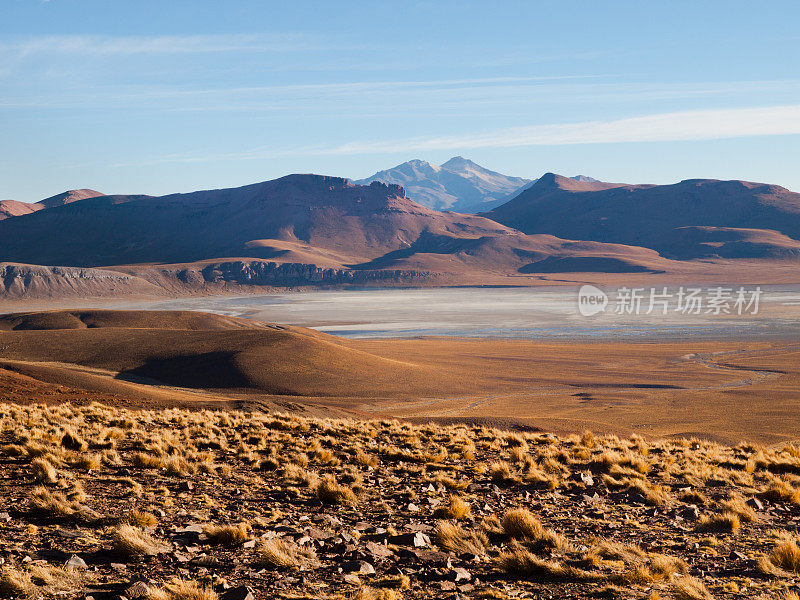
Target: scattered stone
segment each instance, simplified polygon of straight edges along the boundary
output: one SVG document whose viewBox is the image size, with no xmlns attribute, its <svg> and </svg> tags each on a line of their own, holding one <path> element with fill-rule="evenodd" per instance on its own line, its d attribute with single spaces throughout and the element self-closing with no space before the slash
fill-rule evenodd
<svg viewBox="0 0 800 600">
<path fill-rule="evenodd" d="M 749 498 L 746 502 L 747 505 L 755 510 L 762 511 L 764 510 L 764 506 L 760 499 L 753 497 L 754 498 Z"/>
<path fill-rule="evenodd" d="M 411 532 L 413 533 L 408 533 L 391 536 L 388 537 L 388 542 L 395 545 L 408 546 L 419 548 L 429 547 L 431 542 L 429 537 L 425 534 L 420 532 Z"/>
<path fill-rule="evenodd" d="M 141 598 L 146 598 L 150 595 L 151 589 L 144 581 L 137 581 L 124 590 L 125 597 L 131 600 L 135 600 Z"/>
<path fill-rule="evenodd" d="M 84 560 L 77 555 L 73 554 L 67 561 L 64 568 L 68 570 L 85 570 L 88 566 Z"/>
<path fill-rule="evenodd" d="M 373 574 L 375 574 L 375 569 L 371 563 L 361 560 L 350 560 L 352 561 L 347 561 L 341 564 L 341 568 L 344 573 Z"/>
<path fill-rule="evenodd" d="M 247 586 L 236 586 L 220 594 L 220 600 L 255 600 L 254 592 Z"/>
</svg>

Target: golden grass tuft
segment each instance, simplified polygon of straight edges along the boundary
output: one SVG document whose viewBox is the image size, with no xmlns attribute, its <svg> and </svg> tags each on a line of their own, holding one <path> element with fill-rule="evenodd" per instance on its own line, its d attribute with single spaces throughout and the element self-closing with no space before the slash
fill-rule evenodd
<svg viewBox="0 0 800 600">
<path fill-rule="evenodd" d="M 137 527 L 127 524 L 123 524 L 116 529 L 113 540 L 113 547 L 115 551 L 127 556 L 154 556 L 169 551 L 169 546 L 155 539 Z"/>
<path fill-rule="evenodd" d="M 461 520 L 467 518 L 471 515 L 471 506 L 460 497 L 456 495 L 450 495 L 448 503 L 445 505 L 437 508 L 434 512 L 434 516 L 438 518 L 444 519 Z"/>
<path fill-rule="evenodd" d="M 458 525 L 449 521 L 438 521 L 434 531 L 434 535 L 437 545 L 446 551 L 450 551 L 460 554 L 470 553 L 479 556 L 484 555 L 489 545 L 488 539 L 485 533 L 473 531 L 466 531 Z"/>
<path fill-rule="evenodd" d="M 314 491 L 318 499 L 324 503 L 329 504 L 356 504 L 357 498 L 352 489 L 347 486 L 338 483 L 333 475 L 328 474 L 324 476 L 318 481 L 314 487 Z"/>
<path fill-rule="evenodd" d="M 713 597 L 707 589 L 702 581 L 693 577 L 687 576 L 674 580 L 674 592 L 676 600 L 713 600 Z"/>
<path fill-rule="evenodd" d="M 213 589 L 200 585 L 194 581 L 189 581 L 181 579 L 175 579 L 160 588 L 156 588 L 151 590 L 147 600 L 218 600 L 219 596 Z"/>
<path fill-rule="evenodd" d="M 35 480 L 38 482 L 51 485 L 55 485 L 58 481 L 58 472 L 54 465 L 46 458 L 41 456 L 34 459 L 31 463 L 31 469 Z"/>
<path fill-rule="evenodd" d="M 759 569 L 767 574 L 778 575 L 782 575 L 781 571 L 791 573 L 800 573 L 800 546 L 797 539 L 784 534 L 781 540 L 767 557 L 763 557 L 759 562 Z"/>
<path fill-rule="evenodd" d="M 251 525 L 246 522 L 241 522 L 237 524 L 215 525 L 209 525 L 205 526 L 203 531 L 207 537 L 209 543 L 229 545 L 242 543 L 250 539 Z"/>
<path fill-rule="evenodd" d="M 741 526 L 740 516 L 732 512 L 727 511 L 720 514 L 706 515 L 702 516 L 695 529 L 701 532 L 734 532 L 739 530 Z"/>
<path fill-rule="evenodd" d="M 300 569 L 312 567 L 317 564 L 317 558 L 315 552 L 310 548 L 304 548 L 291 541 L 276 537 L 265 541 L 262 541 L 258 548 L 262 563 L 270 567 L 277 569 Z"/>
<path fill-rule="evenodd" d="M 124 518 L 124 522 L 130 525 L 141 528 L 154 527 L 158 524 L 158 520 L 154 514 L 147 512 L 140 511 L 137 509 L 132 509 Z"/>
</svg>

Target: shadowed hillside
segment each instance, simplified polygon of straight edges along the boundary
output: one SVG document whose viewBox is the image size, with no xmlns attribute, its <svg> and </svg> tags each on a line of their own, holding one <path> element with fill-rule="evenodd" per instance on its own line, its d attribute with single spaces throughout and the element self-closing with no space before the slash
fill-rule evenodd
<svg viewBox="0 0 800 600">
<path fill-rule="evenodd" d="M 688 180 L 670 185 L 636 185 L 583 182 L 548 173 L 528 189 L 504 205 L 483 215 L 529 234 L 544 233 L 571 239 L 582 239 L 649 247 L 670 258 L 796 258 L 800 235 L 800 195 L 778 186 L 740 181 Z"/>
</svg>

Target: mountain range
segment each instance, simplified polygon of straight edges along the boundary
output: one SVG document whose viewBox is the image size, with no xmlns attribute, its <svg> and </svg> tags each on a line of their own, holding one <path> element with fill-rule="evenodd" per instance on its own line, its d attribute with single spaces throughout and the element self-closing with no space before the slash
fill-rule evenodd
<svg viewBox="0 0 800 600">
<path fill-rule="evenodd" d="M 593 181 L 579 181 L 549 173 L 507 203 L 482 215 L 528 234 L 546 233 L 562 237 L 650 247 L 666 257 L 683 260 L 718 258 L 800 258 L 800 195 L 779 186 L 753 182 L 692 179 L 669 185 L 634 185 Z"/>
<path fill-rule="evenodd" d="M 386 170 L 380 171 L 367 178 L 354 181 L 355 184 L 367 185 L 375 181 L 403 186 L 410 197 L 420 204 L 429 208 L 465 213 L 476 213 L 490 210 L 503 204 L 537 181 L 534 180 L 510 176 L 489 170 L 470 160 L 460 156 L 456 156 L 440 165 L 417 159 L 411 160 Z M 572 178 L 578 181 L 596 181 L 581 175 Z"/>
<path fill-rule="evenodd" d="M 573 178 L 547 173 L 502 205 L 478 215 L 436 210 L 417 203 L 403 186 L 375 181 L 363 186 L 339 177 L 300 174 L 240 187 L 161 196 L 131 195 L 104 196 L 87 189 L 56 195 L 0 221 L 0 295 L 103 294 L 104 287 L 121 294 L 150 293 L 158 288 L 173 293 L 252 284 L 282 286 L 338 284 L 373 285 L 531 284 L 554 278 L 552 274 L 633 274 L 702 279 L 745 266 L 760 277 L 768 260 L 771 272 L 796 277 L 800 249 L 800 195 L 777 186 L 739 181 L 689 180 L 670 185 L 637 185 L 603 182 L 584 177 Z M 7 203 L 6 210 L 14 212 L 16 204 Z"/>
</svg>

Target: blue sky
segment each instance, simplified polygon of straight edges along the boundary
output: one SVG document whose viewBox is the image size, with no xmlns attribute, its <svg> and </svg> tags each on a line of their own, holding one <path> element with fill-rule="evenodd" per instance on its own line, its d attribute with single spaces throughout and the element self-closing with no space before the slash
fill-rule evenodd
<svg viewBox="0 0 800 600">
<path fill-rule="evenodd" d="M 800 192 L 800 2 L 558 1 L 554 2 L 389 1 L 303 2 L 173 0 L 124 2 L 116 0 L 0 0 L 0 197 L 32 202 L 70 188 L 89 187 L 108 193 L 163 193 L 242 185 L 295 172 L 314 172 L 360 178 L 414 157 L 440 162 L 458 153 L 503 173 L 534 178 L 547 171 L 587 175 L 610 181 L 666 183 L 692 177 L 735 178 L 776 183 Z"/>
</svg>

